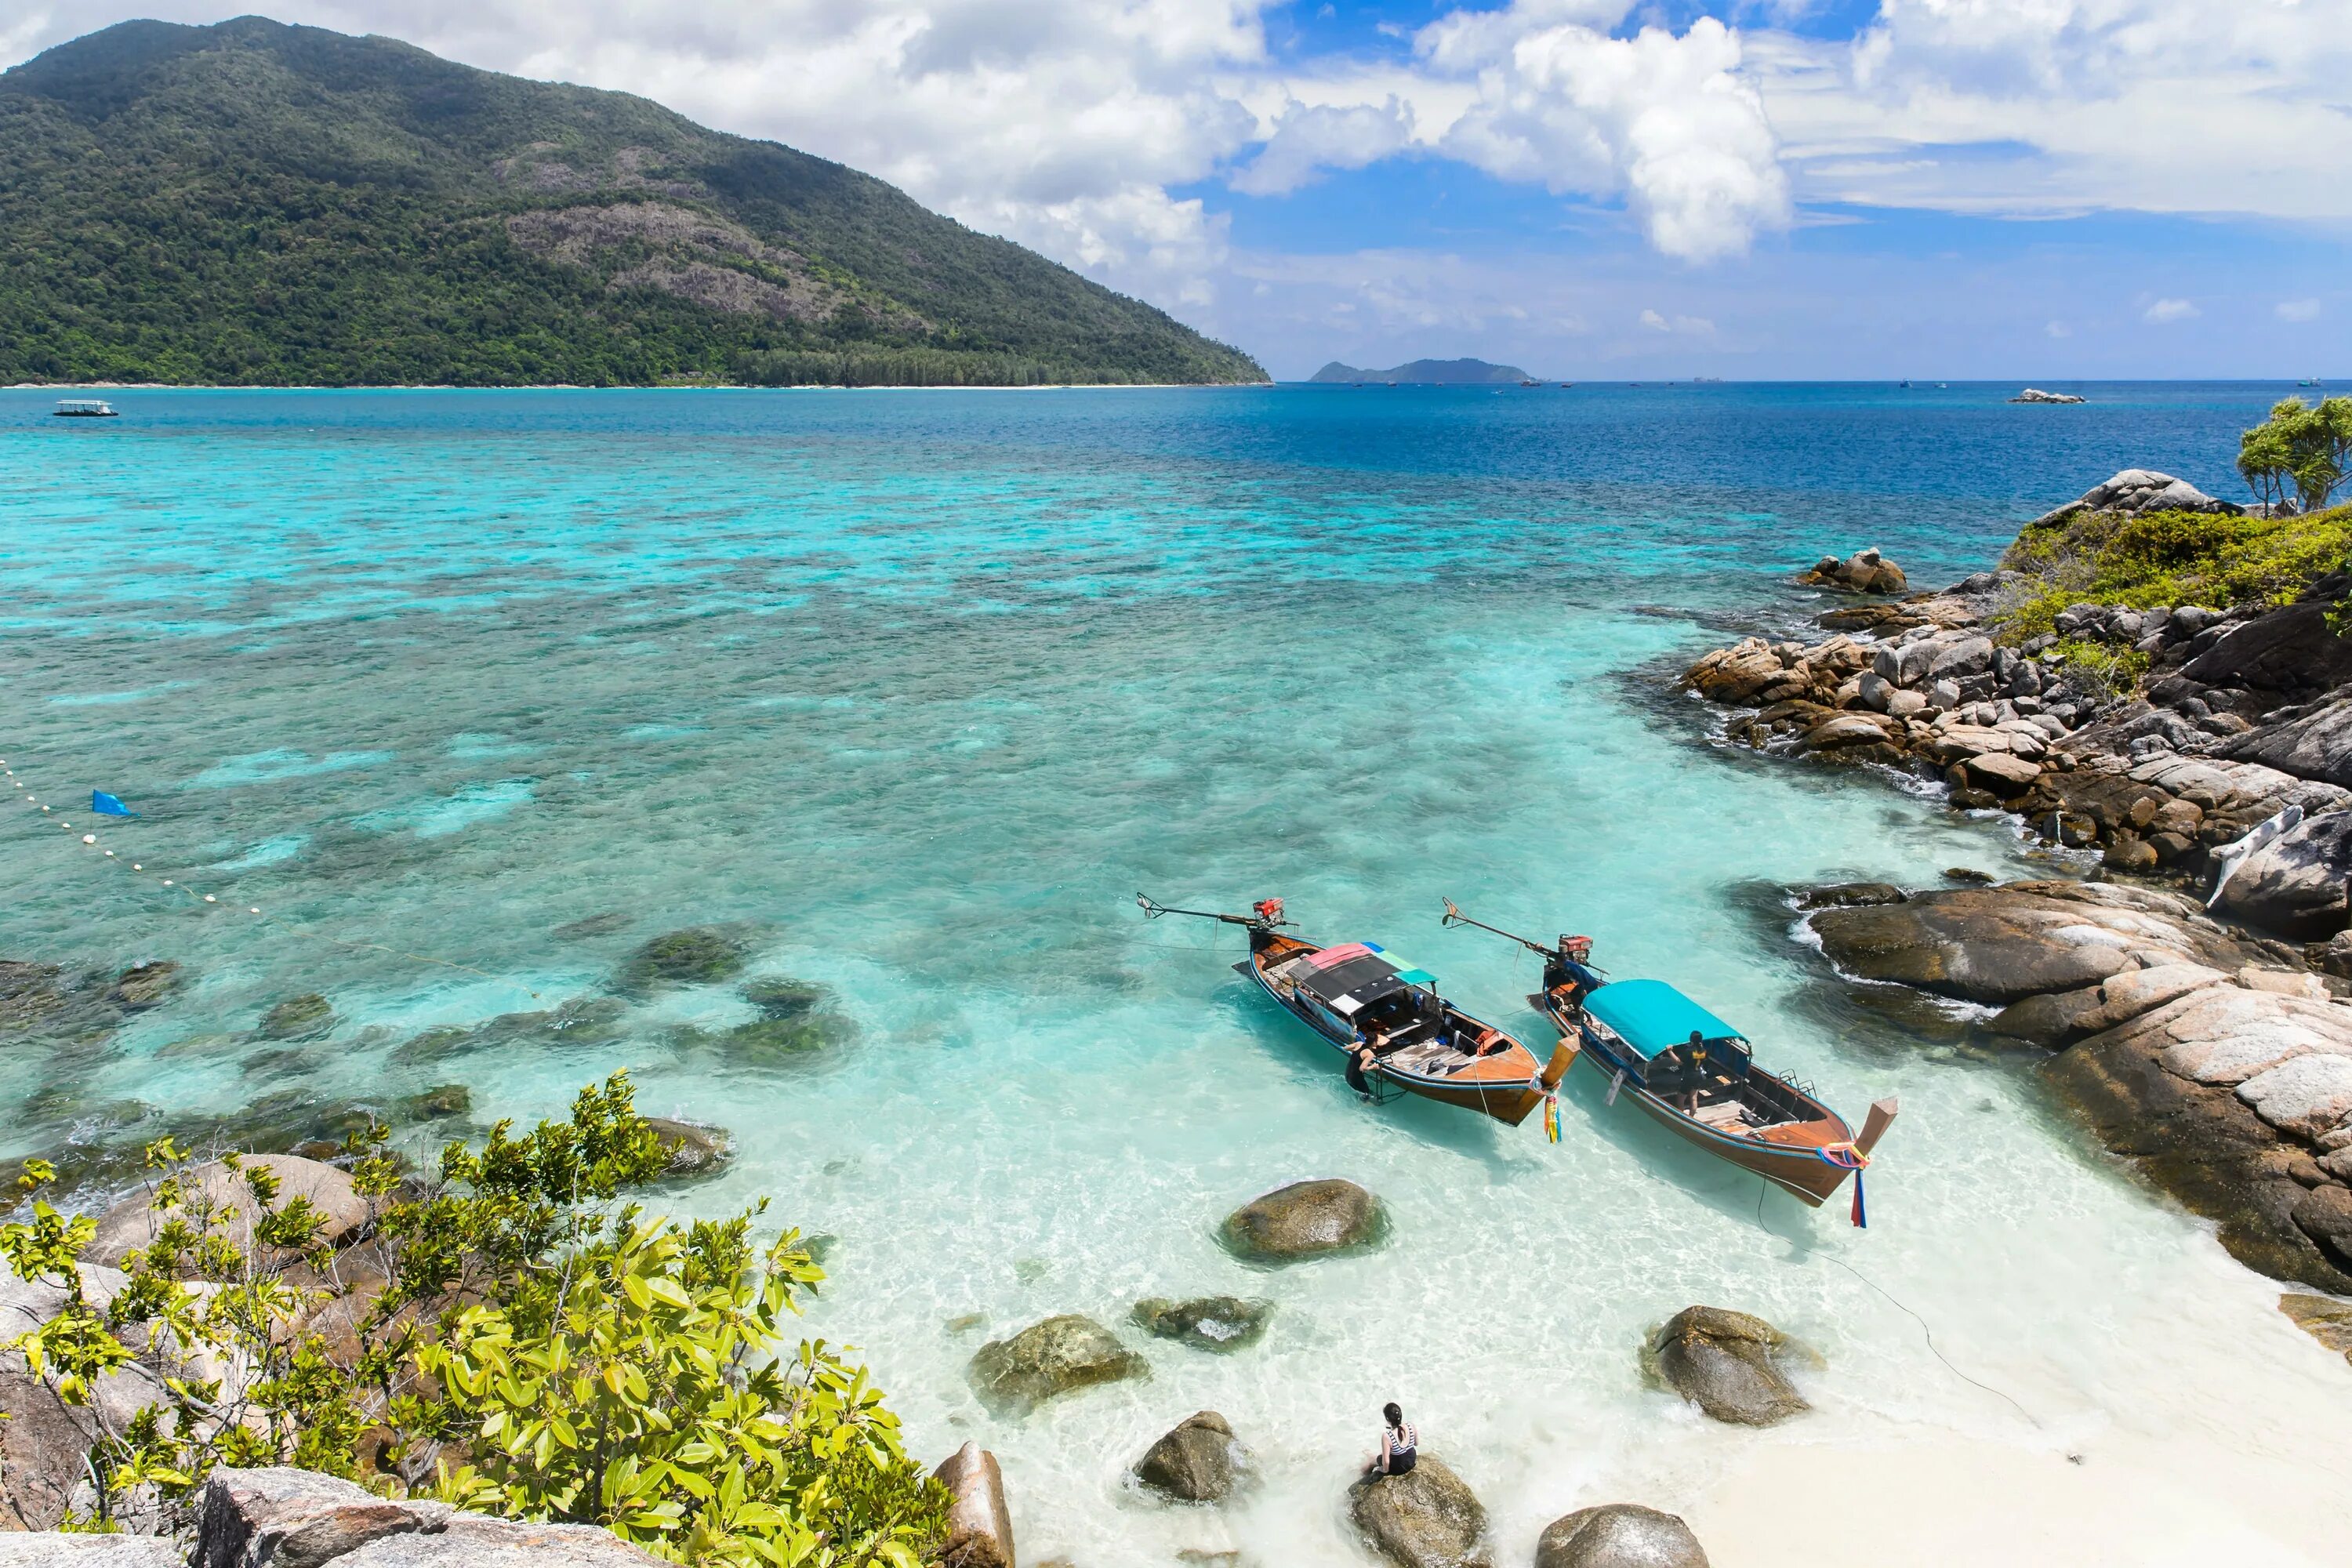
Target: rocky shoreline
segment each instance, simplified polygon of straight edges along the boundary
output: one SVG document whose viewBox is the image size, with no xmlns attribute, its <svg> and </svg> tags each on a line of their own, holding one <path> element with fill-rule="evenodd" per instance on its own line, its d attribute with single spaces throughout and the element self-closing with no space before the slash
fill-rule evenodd
<svg viewBox="0 0 2352 1568">
<path fill-rule="evenodd" d="M 1957 809 L 2014 813 L 2019 830 L 2086 879 L 1921 891 L 1870 883 L 1800 890 L 1800 919 L 1840 974 L 1870 986 L 1903 986 L 1995 1011 L 1970 1031 L 1991 1047 L 2047 1053 L 2039 1076 L 2099 1141 L 2216 1227 L 2224 1247 L 2252 1268 L 2336 1294 L 2352 1293 L 2352 961 L 2346 873 L 2352 870 L 2352 643 L 2332 626 L 2352 584 L 2341 572 L 2316 577 L 2288 605 L 2067 605 L 2049 631 L 2021 636 L 2015 610 L 2043 584 L 2007 565 L 1936 591 L 1839 605 L 1815 616 L 1819 640 L 1751 638 L 1707 653 L 1682 675 L 1684 689 L 1727 710 L 1724 743 L 1940 786 Z M 2163 512 L 2237 512 L 2164 474 L 2128 469 L 2028 529 Z M 1887 570 L 1876 551 L 1816 566 L 1799 582 L 1850 591 Z"/>
</svg>

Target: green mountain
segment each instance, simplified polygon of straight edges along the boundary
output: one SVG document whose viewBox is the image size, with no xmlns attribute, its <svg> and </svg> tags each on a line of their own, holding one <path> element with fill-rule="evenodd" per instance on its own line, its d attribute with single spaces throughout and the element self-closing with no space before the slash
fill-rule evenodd
<svg viewBox="0 0 2352 1568">
<path fill-rule="evenodd" d="M 453 64 L 404 43 L 245 17 L 211 26 L 127 22 L 61 46 L 0 75 L 0 380 L 274 384 L 641 384 L 669 380 L 976 384 L 1263 381 L 1252 359 L 1013 244 L 971 232 L 873 177 L 780 145 L 719 133 L 632 95 L 521 79 Z"/>
<path fill-rule="evenodd" d="M 1529 379 L 1524 371 L 1513 366 L 1493 364 L 1480 360 L 1467 358 L 1449 361 L 1418 360 L 1386 370 L 1361 369 L 1333 361 L 1309 379 L 1315 383 L 1393 383 L 1402 384 L 1480 384 L 1521 382 Z"/>
</svg>

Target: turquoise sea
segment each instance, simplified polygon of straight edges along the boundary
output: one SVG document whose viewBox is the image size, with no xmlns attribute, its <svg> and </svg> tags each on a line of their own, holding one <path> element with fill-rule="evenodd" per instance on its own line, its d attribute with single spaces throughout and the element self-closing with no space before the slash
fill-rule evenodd
<svg viewBox="0 0 2352 1568">
<path fill-rule="evenodd" d="M 105 788 L 143 811 L 91 847 L 16 804 L 0 816 L 0 956 L 93 966 L 174 958 L 193 985 L 110 1037 L 0 1047 L 0 1156 L 135 1133 L 276 1096 L 376 1101 L 462 1081 L 480 1120 L 555 1114 L 585 1080 L 630 1067 L 646 1109 L 729 1127 L 736 1163 L 673 1203 L 713 1214 L 772 1194 L 774 1217 L 837 1237 L 811 1329 L 861 1348 L 928 1459 L 977 1436 L 1003 1460 L 1027 1560 L 1102 1568 L 1237 1550 L 1264 1563 L 1357 1563 L 1337 1501 L 1391 1397 L 1491 1507 L 1508 1562 L 1569 1508 L 1630 1497 L 1689 1512 L 1724 1568 L 1798 1558 L 1741 1531 L 1735 1478 L 1797 1453 L 1832 1510 L 1844 1450 L 2023 1455 L 2105 1510 L 2167 1526 L 2133 1563 L 2265 1544 L 2268 1563 L 2318 1562 L 2284 1503 L 2254 1526 L 2146 1478 L 2169 1465 L 2290 1478 L 2294 1431 L 2338 1424 L 2352 1373 L 2271 1310 L 2277 1292 L 2046 1111 L 2025 1063 L 1973 1058 L 1853 1005 L 1792 941 L 1774 888 L 1817 879 L 2047 871 L 2007 825 L 1888 789 L 1723 752 L 1671 676 L 1703 647 L 1817 609 L 1787 578 L 1823 552 L 1878 544 L 1929 585 L 1990 564 L 2019 523 L 2128 465 L 2159 468 L 2230 496 L 2237 433 L 2291 387 L 2253 384 L 2087 386 L 2084 407 L 2010 406 L 2011 385 L 873 392 L 121 392 L 119 421 L 51 420 L 49 393 L 0 392 L 0 756 L 58 817 Z M 1139 917 L 1136 891 L 1200 908 L 1280 894 L 1309 936 L 1379 940 L 1444 976 L 1449 993 L 1541 1044 L 1523 953 L 1437 924 L 1441 896 L 1515 930 L 1591 931 L 1605 967 L 1683 984 L 1848 1112 L 1898 1093 L 1904 1111 L 1869 1176 L 1870 1229 L 1801 1206 L 1610 1110 L 1580 1068 L 1558 1145 L 1438 1107 L 1357 1104 L 1320 1048 L 1243 984 L 1223 929 Z M 962 1377 L 979 1344 L 1061 1310 L 1119 1326 L 1139 1296 L 1263 1295 L 1277 1304 L 1265 1341 L 1226 1358 L 1129 1334 L 1154 1375 L 999 1421 Z M 1763 1435 L 1712 1426 L 1641 1381 L 1642 1333 L 1694 1300 L 1759 1311 L 1822 1352 L 1811 1417 Z M 703 923 L 733 928 L 762 975 L 824 986 L 830 1044 L 762 1054 L 725 1031 L 758 1016 L 731 983 L 614 996 L 616 969 L 648 937 Z M 1267 1187 L 1323 1173 L 1360 1180 L 1391 1205 L 1394 1237 L 1374 1254 L 1260 1274 L 1218 1249 L 1217 1221 Z M 1150 1506 L 1120 1479 L 1155 1436 L 1197 1408 L 1222 1410 L 1261 1459 L 1258 1490 L 1217 1516 Z M 273 1001 L 316 990 L 336 1009 L 331 1035 L 290 1047 L 250 1033 Z M 425 1033 L 607 996 L 603 1029 Z"/>
</svg>

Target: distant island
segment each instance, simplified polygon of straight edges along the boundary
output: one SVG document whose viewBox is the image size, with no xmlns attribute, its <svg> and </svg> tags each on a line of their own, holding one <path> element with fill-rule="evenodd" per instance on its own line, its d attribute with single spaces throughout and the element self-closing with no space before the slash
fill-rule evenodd
<svg viewBox="0 0 2352 1568">
<path fill-rule="evenodd" d="M 1254 383 L 1269 379 L 1251 358 L 1013 243 L 971 232 L 876 178 L 784 146 L 715 132 L 635 95 L 520 79 L 456 65 L 407 44 L 245 17 L 205 27 L 130 21 L 59 46 L 0 75 L 0 382 L 260 384 L 959 384 Z"/>
<path fill-rule="evenodd" d="M 1523 369 L 1466 358 L 1448 361 L 1421 359 L 1386 370 L 1352 367 L 1336 361 L 1328 363 L 1309 379 L 1315 384 L 1374 382 L 1421 384 L 1478 384 L 1523 382 L 1533 379 Z"/>
</svg>

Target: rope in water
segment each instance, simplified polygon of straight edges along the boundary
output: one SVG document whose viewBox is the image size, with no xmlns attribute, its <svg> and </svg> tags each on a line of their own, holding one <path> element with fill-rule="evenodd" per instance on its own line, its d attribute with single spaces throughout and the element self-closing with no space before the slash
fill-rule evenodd
<svg viewBox="0 0 2352 1568">
<path fill-rule="evenodd" d="M 301 924 L 267 914 L 259 906 L 246 906 L 246 915 L 276 930 L 355 951 L 371 951 L 449 969 L 500 983 L 511 983 L 511 979 L 458 962 L 372 942 L 348 941 Z M 181 879 L 146 871 L 142 862 L 130 861 L 101 842 L 96 832 L 85 831 L 79 836 L 79 844 L 131 873 L 154 879 L 159 887 L 184 897 L 200 911 L 208 906 L 224 912 L 234 912 L 234 906 L 221 903 L 218 894 L 202 891 Z M 19 779 L 5 758 L 0 758 L 0 776 L 27 807 L 36 808 L 70 837 L 74 824 L 32 794 L 30 785 Z M 537 1001 L 540 994 L 526 987 L 526 993 Z"/>
<path fill-rule="evenodd" d="M 1790 1242 L 1810 1256 L 1816 1256 L 1842 1268 L 1916 1321 L 1921 1328 L 1927 1347 L 1956 1377 L 2008 1403 L 2038 1429 L 2044 1425 L 2013 1396 L 1964 1372 L 1947 1356 L 1935 1342 L 1931 1327 L 1923 1316 L 1854 1267 L 1832 1254 L 1820 1249 L 1808 1240 L 1778 1231 L 1763 1222 L 1762 1208 L 1769 1184 L 1759 1178 L 1756 1221 L 1769 1234 Z"/>
</svg>

